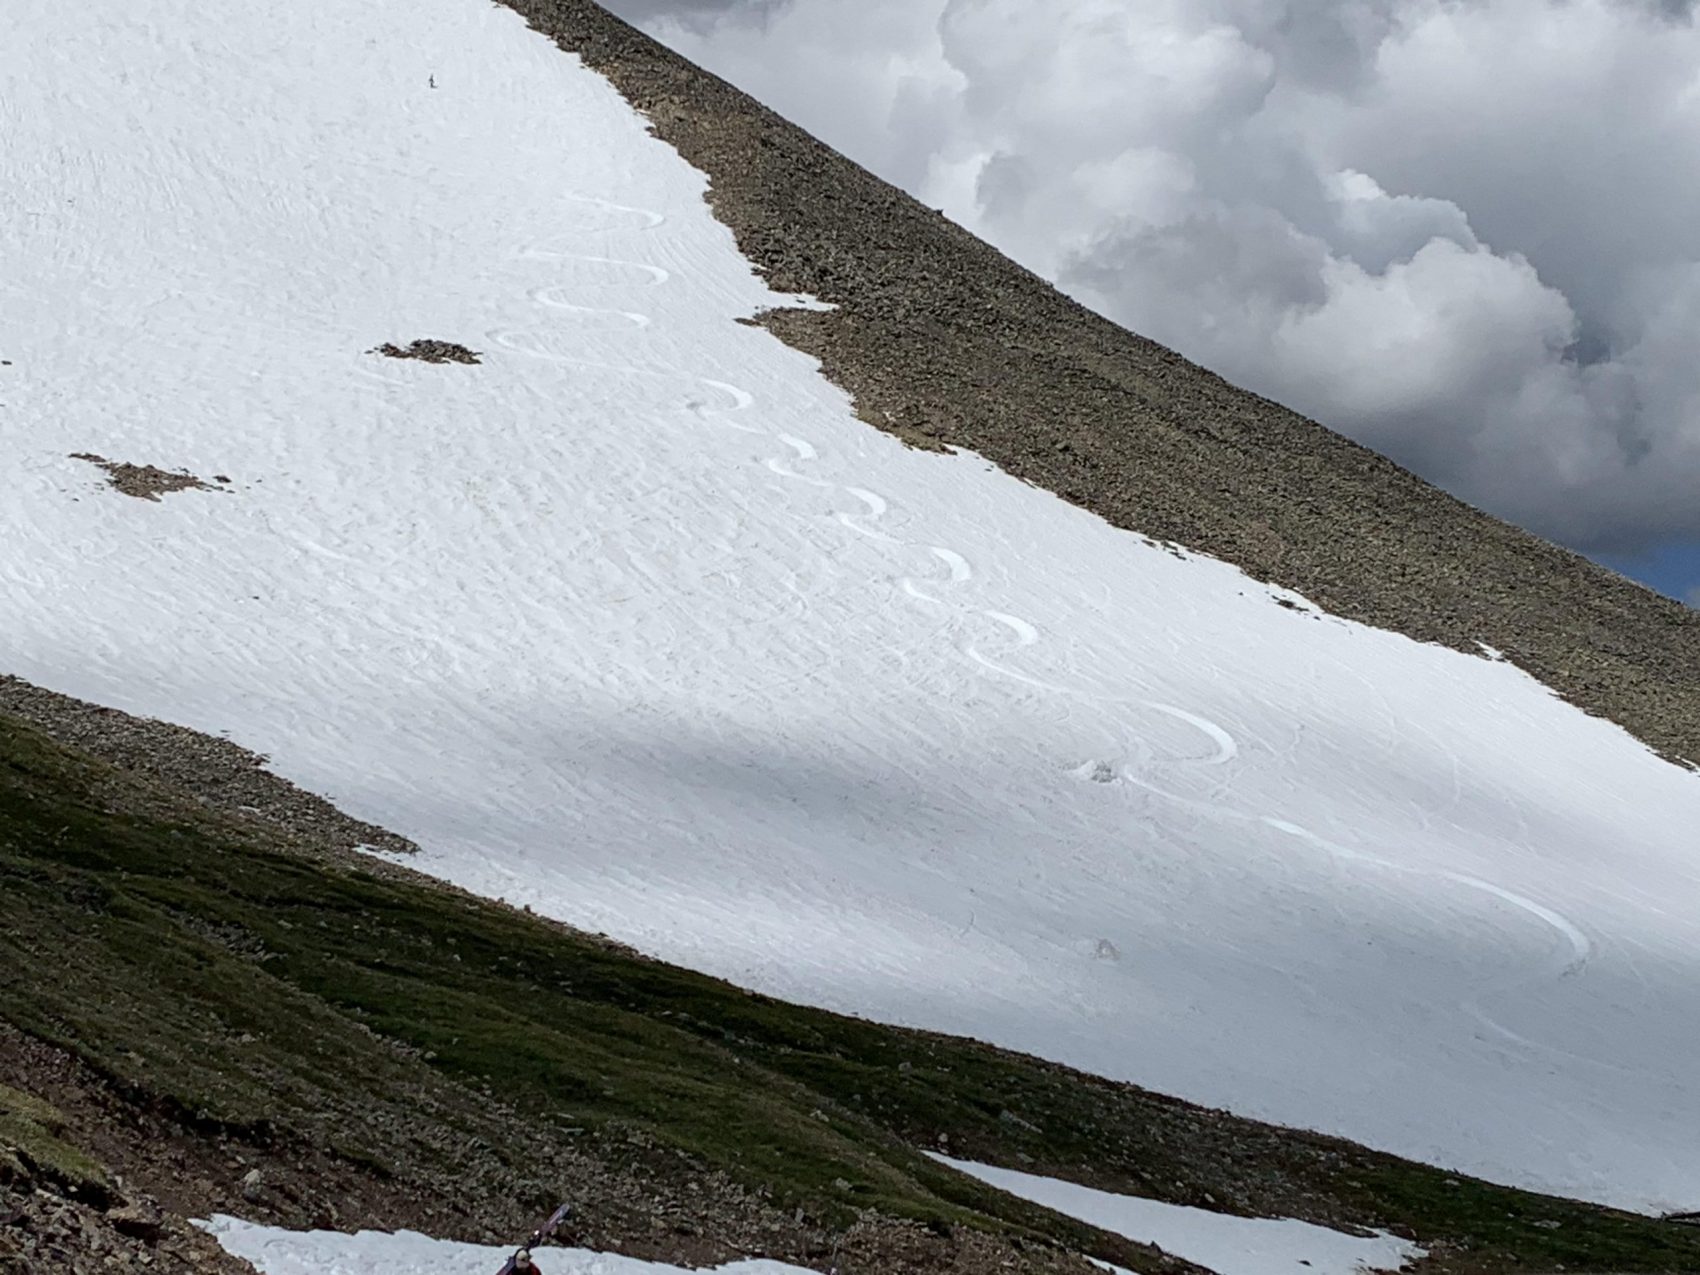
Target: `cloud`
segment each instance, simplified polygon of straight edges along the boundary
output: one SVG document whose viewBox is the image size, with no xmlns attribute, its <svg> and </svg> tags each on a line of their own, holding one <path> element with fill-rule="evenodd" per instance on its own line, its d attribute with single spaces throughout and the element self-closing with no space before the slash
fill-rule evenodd
<svg viewBox="0 0 1700 1275">
<path fill-rule="evenodd" d="M 610 0 L 687 55 L 714 69 L 1111 317 L 1388 454 L 1466 499 L 1585 551 L 1632 553 L 1663 541 L 1700 538 L 1700 173 L 1700 43 L 1691 0 L 1048 0 Z"/>
</svg>

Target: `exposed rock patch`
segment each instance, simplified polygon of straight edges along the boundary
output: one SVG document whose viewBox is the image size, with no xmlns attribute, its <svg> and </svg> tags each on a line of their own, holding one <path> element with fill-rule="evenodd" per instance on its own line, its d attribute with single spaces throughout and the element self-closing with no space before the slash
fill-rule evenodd
<svg viewBox="0 0 1700 1275">
<path fill-rule="evenodd" d="M 478 353 L 456 343 L 432 339 L 417 339 L 404 348 L 387 342 L 368 352 L 396 359 L 411 359 L 439 364 L 451 362 L 466 364 L 479 364 L 481 360 Z"/>
<path fill-rule="evenodd" d="M 0 1275 L 48 1275 L 53 1272 L 146 1271 L 166 1275 L 253 1275 L 249 1263 L 226 1254 L 214 1239 L 177 1216 L 161 1213 L 145 1204 L 125 1206 L 104 1212 L 96 1206 L 60 1195 L 51 1188 L 26 1188 L 0 1184 Z"/>
<path fill-rule="evenodd" d="M 0 710 L 26 720 L 62 743 L 118 768 L 164 784 L 225 815 L 270 825 L 292 835 L 347 850 L 362 846 L 397 852 L 414 852 L 419 847 L 407 838 L 344 814 L 328 801 L 264 769 L 268 759 L 229 741 L 172 724 L 86 703 L 32 685 L 14 677 L 0 673 Z"/>
<path fill-rule="evenodd" d="M 211 484 L 185 470 L 169 471 L 150 464 L 146 465 L 112 461 L 92 452 L 71 453 L 71 458 L 86 461 L 105 471 L 110 485 L 125 495 L 157 502 L 161 495 L 187 490 L 218 491 L 231 481 L 227 476 L 218 475 Z"/>
</svg>

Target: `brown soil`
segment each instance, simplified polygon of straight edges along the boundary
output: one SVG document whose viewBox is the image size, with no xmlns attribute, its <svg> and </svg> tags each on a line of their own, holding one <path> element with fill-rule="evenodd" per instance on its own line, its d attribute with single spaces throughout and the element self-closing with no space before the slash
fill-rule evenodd
<svg viewBox="0 0 1700 1275">
<path fill-rule="evenodd" d="M 169 471 L 153 466 L 111 461 L 94 453 L 71 453 L 71 458 L 87 461 L 105 471 L 110 485 L 125 495 L 157 502 L 161 495 L 187 490 L 218 491 L 230 480 L 220 475 L 211 484 L 186 471 Z"/>
<path fill-rule="evenodd" d="M 964 448 L 1129 530 L 1232 561 L 1254 577 L 1297 591 L 1339 615 L 1472 653 L 1484 642 L 1588 712 L 1609 718 L 1672 759 L 1700 759 L 1700 614 L 1458 501 L 1368 450 L 1097 316 L 942 217 L 586 0 L 503 0 L 540 30 L 603 74 L 651 120 L 654 132 L 710 177 L 709 204 L 776 290 L 812 294 L 836 310 L 777 310 L 762 319 L 778 337 L 821 360 L 828 376 L 855 396 L 862 418 L 909 440 Z"/>
</svg>

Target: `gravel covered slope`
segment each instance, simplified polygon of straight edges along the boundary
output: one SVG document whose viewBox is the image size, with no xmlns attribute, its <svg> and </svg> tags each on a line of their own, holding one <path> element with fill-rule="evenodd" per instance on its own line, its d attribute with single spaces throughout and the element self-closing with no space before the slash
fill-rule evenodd
<svg viewBox="0 0 1700 1275">
<path fill-rule="evenodd" d="M 1673 760 L 1700 759 L 1700 615 L 1576 555 L 1475 510 L 1368 450 L 1099 317 L 966 232 L 587 0 L 503 0 L 541 30 L 601 72 L 652 119 L 656 133 L 712 178 L 711 204 L 776 289 L 813 294 L 837 310 L 775 312 L 764 321 L 781 338 L 821 359 L 829 376 L 855 396 L 863 418 L 919 445 L 964 447 L 1124 528 L 1220 557 L 1347 617 L 1468 651 L 1485 642 L 1588 712 L 1611 719 Z"/>
<path fill-rule="evenodd" d="M 268 759 L 229 741 L 163 721 L 137 717 L 38 687 L 5 673 L 0 673 L 0 713 L 12 714 L 97 759 L 192 795 L 200 804 L 222 814 L 267 825 L 285 833 L 312 837 L 344 851 L 367 847 L 401 853 L 415 852 L 418 846 L 405 837 L 343 813 L 330 802 L 265 769 Z"/>
</svg>

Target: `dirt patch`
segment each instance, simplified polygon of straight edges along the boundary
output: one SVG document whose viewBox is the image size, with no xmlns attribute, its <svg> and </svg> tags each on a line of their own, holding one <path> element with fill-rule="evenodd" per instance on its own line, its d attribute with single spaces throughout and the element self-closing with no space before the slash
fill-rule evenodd
<svg viewBox="0 0 1700 1275">
<path fill-rule="evenodd" d="M 163 784 L 224 815 L 269 826 L 344 851 L 366 846 L 385 851 L 411 853 L 419 848 L 411 840 L 343 813 L 329 802 L 266 770 L 267 758 L 226 740 L 168 723 L 82 702 L 35 686 L 11 676 L 0 674 L 0 710 L 31 723 L 57 740 L 123 770 Z"/>
<path fill-rule="evenodd" d="M 169 471 L 155 466 L 112 461 L 93 453 L 71 453 L 71 458 L 86 461 L 105 471 L 109 484 L 124 495 L 157 502 L 162 495 L 186 490 L 223 491 L 231 479 L 220 474 L 210 483 L 185 470 Z"/>
<path fill-rule="evenodd" d="M 965 449 L 1126 529 L 1223 559 L 1348 618 L 1477 655 L 1483 641 L 1587 711 L 1619 723 L 1668 758 L 1700 760 L 1700 614 L 1438 491 L 1383 457 L 1096 315 L 967 232 L 587 0 L 503 0 L 539 30 L 608 78 L 651 122 L 654 133 L 710 177 L 709 205 L 776 291 L 812 294 L 834 310 L 775 310 L 761 321 L 783 341 L 821 360 L 826 374 L 855 398 L 862 418 L 911 442 Z"/>
<path fill-rule="evenodd" d="M 368 352 L 396 359 L 410 359 L 439 364 L 452 362 L 464 364 L 479 364 L 481 360 L 478 353 L 456 343 L 430 339 L 413 340 L 406 348 L 390 343 L 385 343 Z"/>
</svg>

